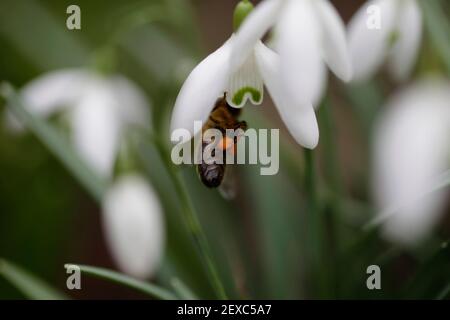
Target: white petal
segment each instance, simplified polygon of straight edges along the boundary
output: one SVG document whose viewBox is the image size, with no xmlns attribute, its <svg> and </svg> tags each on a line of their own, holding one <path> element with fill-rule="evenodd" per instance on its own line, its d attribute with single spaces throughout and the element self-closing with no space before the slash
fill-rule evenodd
<svg viewBox="0 0 450 320">
<path fill-rule="evenodd" d="M 426 195 L 432 188 L 438 176 L 449 169 L 450 151 L 449 137 L 450 133 L 450 84 L 430 82 L 417 84 L 393 97 L 387 105 L 387 109 L 376 126 L 374 146 L 374 191 L 377 202 L 380 209 L 393 208 L 399 208 L 395 213 L 387 217 L 385 224 L 385 235 L 392 240 L 408 243 L 418 240 L 430 231 L 442 212 L 446 197 L 442 192 L 436 192 Z"/>
<path fill-rule="evenodd" d="M 31 112 L 43 117 L 46 117 L 59 110 L 73 105 L 80 98 L 84 91 L 85 85 L 92 77 L 91 73 L 80 69 L 65 69 L 61 70 L 49 72 L 33 80 L 29 83 L 20 91 L 20 95 L 25 107 Z M 6 117 L 6 124 L 11 130 L 18 131 L 24 130 L 22 126 L 8 110 Z"/>
<path fill-rule="evenodd" d="M 392 50 L 392 55 L 390 58 L 390 70 L 393 76 L 399 81 L 404 80 L 408 77 L 413 67 L 417 57 L 422 37 L 422 17 L 420 8 L 415 0 L 405 0 L 403 4 L 397 27 L 399 36 Z"/>
<path fill-rule="evenodd" d="M 260 75 L 253 52 L 243 65 L 235 72 L 231 75 L 227 91 L 227 101 L 230 106 L 237 108 L 243 108 L 248 99 L 254 105 L 258 105 L 262 103 L 263 97 L 263 81 Z"/>
<path fill-rule="evenodd" d="M 74 69 L 69 69 L 50 72 L 32 81 L 22 89 L 21 95 L 25 105 L 33 112 L 45 117 L 62 107 L 66 107 L 76 102 L 80 97 L 83 94 L 86 82 L 92 78 L 92 74 L 86 71 Z"/>
<path fill-rule="evenodd" d="M 235 35 L 235 41 L 234 41 L 230 60 L 231 64 L 230 67 L 233 72 L 240 68 L 242 65 L 253 52 L 254 46 L 275 23 L 279 16 L 286 1 L 287 0 L 265 0 L 260 3 L 246 18 Z"/>
<path fill-rule="evenodd" d="M 142 177 L 135 175 L 126 175 L 119 178 L 107 193 L 102 204 L 103 212 L 103 225 L 106 239 L 112 255 L 119 268 L 126 273 L 139 278 L 146 278 L 153 275 L 160 263 L 163 252 L 164 242 L 164 226 L 161 206 L 155 192 Z"/>
<path fill-rule="evenodd" d="M 322 36 L 321 40 L 322 44 L 324 58 L 329 66 L 338 77 L 347 82 L 351 80 L 352 72 L 349 50 L 347 45 L 346 32 L 344 24 L 338 13 L 332 4 L 327 0 L 312 1 L 315 3 L 317 15 L 321 22 Z"/>
<path fill-rule="evenodd" d="M 290 95 L 289 99 L 295 102 L 296 106 L 310 103 L 314 97 L 317 97 L 318 92 L 323 85 L 323 68 L 325 67 L 320 55 L 321 55 L 319 43 L 319 27 L 313 11 L 313 8 L 309 1 L 301 0 L 290 0 L 284 10 L 276 30 L 276 47 L 281 59 L 281 64 L 280 68 L 282 85 L 286 89 L 286 94 Z"/>
<path fill-rule="evenodd" d="M 150 112 L 150 104 L 144 93 L 138 86 L 125 77 L 117 75 L 110 79 L 110 82 L 112 93 L 115 97 L 119 109 L 118 111 L 124 123 L 128 125 L 133 125 L 145 127 L 149 126 L 151 122 Z"/>
<path fill-rule="evenodd" d="M 389 37 L 394 30 L 397 8 L 397 1 L 389 0 L 371 0 L 361 7 L 352 18 L 348 26 L 348 37 L 350 54 L 353 68 L 353 79 L 356 81 L 362 81 L 366 80 L 372 76 L 382 64 L 386 56 L 389 43 Z M 381 24 L 379 29 L 375 28 L 369 28 L 368 22 L 370 18 L 374 13 L 366 11 L 370 8 L 379 8 L 381 20 Z"/>
<path fill-rule="evenodd" d="M 195 121 L 205 121 L 208 117 L 215 104 L 216 100 L 223 95 L 229 80 L 229 67 L 230 39 L 223 46 L 203 60 L 191 73 L 183 85 L 178 96 L 172 113 L 171 126 L 171 133 L 176 129 L 183 128 L 189 130 L 193 136 L 196 134 L 193 127 Z"/>
<path fill-rule="evenodd" d="M 318 126 L 314 110 L 311 104 L 305 105 L 299 105 L 287 99 L 280 82 L 280 60 L 278 55 L 260 42 L 255 49 L 255 54 L 261 74 L 283 121 L 293 137 L 298 143 L 306 148 L 313 149 L 317 146 L 319 138 L 319 133 Z"/>
<path fill-rule="evenodd" d="M 318 85 L 320 85 L 312 92 L 313 96 L 311 98 L 311 102 L 315 110 L 319 108 L 326 91 L 328 83 L 328 73 L 326 68 L 324 64 L 322 64 L 320 69 Z"/>
<path fill-rule="evenodd" d="M 106 84 L 93 84 L 85 96 L 78 105 L 74 107 L 71 118 L 72 124 L 72 134 L 74 145 L 82 157 L 97 173 L 103 177 L 110 177 L 116 157 L 118 147 L 121 128 L 120 122 L 121 120 L 117 111 L 117 107 L 116 102 L 109 89 Z"/>
</svg>

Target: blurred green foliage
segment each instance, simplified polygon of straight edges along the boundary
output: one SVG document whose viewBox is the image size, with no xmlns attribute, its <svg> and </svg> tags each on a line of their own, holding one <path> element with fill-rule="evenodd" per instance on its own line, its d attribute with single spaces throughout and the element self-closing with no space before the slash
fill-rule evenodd
<svg viewBox="0 0 450 320">
<path fill-rule="evenodd" d="M 0 80 L 6 80 L 19 87 L 43 72 L 66 67 L 93 67 L 99 56 L 107 48 L 112 48 L 117 71 L 126 74 L 145 89 L 154 106 L 155 124 L 161 124 L 160 117 L 167 117 L 170 97 L 177 89 L 180 79 L 177 75 L 178 61 L 191 61 L 198 53 L 198 44 L 190 5 L 183 0 L 165 1 L 76 1 L 82 9 L 82 31 L 69 31 L 66 27 L 66 9 L 74 1 L 1 1 L 0 6 L 0 62 Z M 1 212 L 0 219 L 0 255 L 24 266 L 60 287 L 64 286 L 65 271 L 62 265 L 68 261 L 84 261 L 94 254 L 98 247 L 93 246 L 92 253 L 82 254 L 91 241 L 103 241 L 100 231 L 98 212 L 96 205 L 71 176 L 34 136 L 26 135 L 16 135 L 10 132 L 2 125 L 0 131 Z M 0 298 L 15 298 L 22 296 L 0 278 Z M 121 34 L 122 28 L 127 28 L 125 37 Z M 112 264 L 104 251 L 106 263 Z M 154 16 L 166 19 L 153 21 Z M 187 264 L 192 257 L 183 260 Z M 198 280 L 200 288 L 202 280 Z"/>
<path fill-rule="evenodd" d="M 345 120 L 358 122 L 356 130 L 364 137 L 354 149 L 365 155 L 360 172 L 334 189 L 329 183 L 342 177 L 332 177 L 326 159 L 329 153 L 321 147 L 317 152 L 319 204 L 323 226 L 323 246 L 319 248 L 322 259 L 318 269 L 311 268 L 310 253 L 315 244 L 310 242 L 311 217 L 304 187 L 304 162 L 301 149 L 282 131 L 280 175 L 260 177 L 257 166 L 239 168 L 239 190 L 237 200 L 227 202 L 215 191 L 205 189 L 199 181 L 193 167 L 182 167 L 182 174 L 211 246 L 220 275 L 230 296 L 237 298 L 435 298 L 444 296 L 450 282 L 450 248 L 442 244 L 450 236 L 446 230 L 412 251 L 398 248 L 381 241 L 376 230 L 366 231 L 360 226 L 372 216 L 367 190 L 368 144 L 372 122 L 389 86 L 382 78 L 372 83 L 345 89 L 333 85 L 330 95 L 333 103 L 325 107 L 350 111 L 353 118 Z M 203 56 L 195 8 L 190 1 L 183 0 L 79 1 L 57 0 L 1 0 L 0 5 L 0 79 L 19 87 L 43 72 L 66 67 L 92 67 L 111 49 L 114 68 L 139 84 L 152 102 L 153 134 L 168 143 L 168 123 L 172 105 L 181 84 L 190 68 Z M 14 135 L 2 125 L 0 129 L 0 257 L 13 261 L 62 290 L 65 286 L 65 263 L 72 262 L 114 268 L 102 239 L 98 205 L 62 165 L 33 135 Z M 143 169 L 158 192 L 166 213 L 168 241 L 165 262 L 154 282 L 169 288 L 175 276 L 199 297 L 215 297 L 179 213 L 181 205 L 160 154 L 149 138 L 142 142 L 140 153 Z M 105 286 L 99 280 L 88 283 L 80 298 L 135 297 L 131 292 L 121 291 L 120 286 Z M 383 291 L 379 292 L 366 290 L 366 266 L 379 263 L 383 268 Z M 244 116 L 254 128 L 274 127 L 276 122 L 270 113 L 252 110 L 244 110 Z M 82 9 L 82 31 L 66 30 L 66 7 L 77 3 Z M 22 298 L 22 294 L 0 277 L 0 298 Z M 324 138 L 324 143 L 333 146 L 334 131 Z M 347 168 L 338 163 L 337 168 L 345 173 Z M 321 131 L 329 124 L 321 120 Z"/>
</svg>

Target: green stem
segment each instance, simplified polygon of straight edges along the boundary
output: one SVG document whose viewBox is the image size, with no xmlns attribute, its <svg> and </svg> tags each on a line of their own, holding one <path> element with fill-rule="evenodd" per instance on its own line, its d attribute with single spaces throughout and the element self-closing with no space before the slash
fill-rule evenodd
<svg viewBox="0 0 450 320">
<path fill-rule="evenodd" d="M 339 212 L 340 208 L 340 201 L 339 201 L 342 189 L 341 182 L 338 154 L 336 148 L 337 145 L 336 140 L 336 129 L 333 122 L 333 117 L 331 107 L 327 99 L 326 99 L 322 105 L 320 111 L 320 119 L 322 124 L 321 129 L 321 133 L 323 138 L 325 165 L 326 174 L 330 184 L 331 196 L 330 202 L 333 210 L 333 212 Z"/>
<path fill-rule="evenodd" d="M 319 284 L 317 292 L 324 288 L 324 279 L 320 277 L 322 268 L 321 262 L 322 250 L 323 246 L 322 241 L 323 240 L 322 233 L 322 221 L 319 209 L 316 180 L 316 171 L 313 151 L 305 149 L 304 151 L 305 161 L 305 189 L 308 197 L 309 205 L 308 219 L 309 223 L 309 233 L 308 231 L 309 238 L 309 252 L 311 264 L 312 275 L 317 277 L 312 281 L 317 281 Z"/>
<path fill-rule="evenodd" d="M 193 293 L 191 289 L 184 284 L 181 280 L 177 278 L 173 278 L 170 282 L 172 287 L 176 293 L 181 299 L 186 300 L 198 300 L 198 297 Z"/>
<path fill-rule="evenodd" d="M 152 297 L 163 300 L 176 300 L 177 298 L 173 293 L 165 289 L 149 283 L 144 282 L 122 274 L 107 269 L 95 267 L 84 265 L 73 264 L 69 264 L 65 266 L 72 265 L 79 268 L 81 272 L 101 279 L 105 279 L 134 289 Z"/>
<path fill-rule="evenodd" d="M 314 156 L 313 151 L 309 150 L 305 150 L 305 183 L 306 191 L 309 197 L 309 206 L 311 221 L 313 225 L 314 229 L 318 227 L 317 222 L 318 224 L 318 218 L 317 220 L 318 212 L 318 205 L 316 179 L 316 170 L 314 160 Z"/>
<path fill-rule="evenodd" d="M 333 264 L 335 268 L 332 268 L 334 289 L 337 293 L 339 285 L 338 282 L 340 275 L 339 262 L 340 248 L 338 239 L 340 239 L 337 228 L 337 221 L 341 212 L 341 203 L 340 201 L 342 189 L 338 156 L 336 148 L 336 129 L 334 125 L 331 105 L 326 97 L 319 111 L 319 113 L 321 124 L 321 131 L 323 139 L 325 166 L 325 172 L 330 186 L 329 190 L 327 207 L 329 214 L 327 215 L 328 223 L 330 227 L 330 232 L 327 233 L 330 239 L 328 243 L 332 244 L 331 254 L 326 256 L 329 257 L 328 263 Z"/>
<path fill-rule="evenodd" d="M 65 294 L 50 286 L 41 279 L 19 266 L 6 260 L 0 258 L 0 276 L 2 276 L 29 299 L 38 300 L 65 300 L 70 299 Z"/>
<path fill-rule="evenodd" d="M 210 248 L 207 240 L 198 218 L 196 214 L 192 203 L 183 180 L 181 177 L 179 172 L 168 157 L 168 153 L 163 143 L 156 139 L 155 143 L 171 178 L 177 193 L 179 195 L 182 205 L 182 209 L 183 217 L 187 225 L 188 231 L 192 238 L 196 246 L 204 264 L 211 282 L 213 288 L 218 298 L 223 300 L 227 299 L 224 287 L 219 277 L 216 266 L 213 261 Z"/>
</svg>

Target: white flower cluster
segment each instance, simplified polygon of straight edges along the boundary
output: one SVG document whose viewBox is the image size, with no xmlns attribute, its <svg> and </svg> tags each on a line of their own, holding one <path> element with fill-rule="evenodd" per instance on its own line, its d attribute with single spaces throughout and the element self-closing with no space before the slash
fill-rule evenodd
<svg viewBox="0 0 450 320">
<path fill-rule="evenodd" d="M 326 0 L 265 0 L 250 13 L 236 32 L 227 40 L 223 46 L 203 60 L 192 72 L 184 83 L 176 102 L 172 116 L 171 131 L 182 128 L 192 130 L 194 121 L 206 121 L 217 99 L 226 92 L 229 105 L 236 108 L 242 108 L 248 100 L 254 104 L 261 104 L 263 96 L 263 84 L 265 84 L 273 99 L 281 117 L 292 136 L 302 146 L 312 149 L 318 145 L 319 132 L 313 105 L 317 107 L 326 83 L 326 72 L 325 65 L 329 66 L 337 76 L 346 81 L 350 81 L 352 73 L 347 44 L 344 25 L 334 7 Z M 271 27 L 275 30 L 275 51 L 263 44 L 261 39 Z"/>
<path fill-rule="evenodd" d="M 199 63 L 192 71 L 181 88 L 174 107 L 171 122 L 171 131 L 183 128 L 195 136 L 202 128 L 193 129 L 196 121 L 206 122 L 217 99 L 225 94 L 230 107 L 241 108 L 248 102 L 257 105 L 263 103 L 265 85 L 282 119 L 293 138 L 304 148 L 315 149 L 319 140 L 319 130 L 315 113 L 327 86 L 327 67 L 343 82 L 368 80 L 388 59 L 391 72 L 396 79 L 404 81 L 411 73 L 419 50 L 422 34 L 422 15 L 416 0 L 369 0 L 353 17 L 346 28 L 337 11 L 328 0 L 264 0 L 243 19 L 237 29 L 222 46 Z M 73 145 L 87 164 L 101 176 L 113 182 L 102 203 L 105 234 L 116 262 L 123 271 L 138 277 L 147 277 L 155 271 L 162 257 L 164 244 L 164 221 L 158 197 L 144 178 L 135 173 L 114 178 L 113 169 L 124 134 L 132 126 L 147 127 L 149 122 L 149 104 L 138 88 L 123 76 L 101 76 L 93 72 L 79 69 L 50 72 L 31 82 L 21 92 L 24 103 L 30 111 L 47 118 L 56 112 L 65 112 L 69 120 Z M 450 101 L 448 81 L 433 80 L 416 84 L 396 95 L 388 104 L 375 129 L 374 140 L 374 194 L 380 209 L 393 204 L 399 205 L 399 210 L 387 219 L 385 230 L 388 238 L 408 243 L 422 236 L 434 225 L 445 202 L 445 195 L 441 192 L 430 195 L 424 194 L 433 179 L 448 168 L 450 156 Z M 372 30 L 367 27 L 367 13 L 370 6 L 378 7 L 382 24 L 379 29 Z M 271 29 L 273 37 L 273 50 L 262 42 L 263 36 Z M 9 125 L 21 129 L 9 115 Z"/>
<path fill-rule="evenodd" d="M 88 166 L 104 180 L 113 181 L 102 202 L 102 214 L 104 231 L 112 256 L 121 269 L 131 275 L 142 278 L 148 277 L 156 271 L 162 256 L 164 244 L 164 221 L 161 206 L 154 190 L 139 173 L 126 173 L 114 178 L 113 169 L 118 157 L 119 150 L 127 131 L 133 127 L 147 127 L 150 122 L 149 105 L 145 96 L 134 83 L 122 76 L 116 75 L 106 76 L 82 69 L 71 69 L 50 72 L 34 80 L 22 89 L 21 98 L 28 110 L 41 117 L 49 117 L 57 112 L 64 113 L 69 121 L 71 137 L 74 147 Z M 18 132 L 22 127 L 12 115 L 8 113 L 8 125 Z"/>
</svg>

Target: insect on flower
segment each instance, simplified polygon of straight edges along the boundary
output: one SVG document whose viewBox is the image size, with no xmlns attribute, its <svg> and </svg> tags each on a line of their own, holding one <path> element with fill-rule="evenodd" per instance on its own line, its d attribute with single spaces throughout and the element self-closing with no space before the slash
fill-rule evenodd
<svg viewBox="0 0 450 320">
<path fill-rule="evenodd" d="M 250 18 L 253 6 L 247 1 L 243 1 L 242 5 L 237 7 L 235 14 L 235 33 L 218 49 L 207 57 L 194 68 L 184 83 L 176 100 L 171 119 L 171 133 L 180 128 L 188 130 L 192 136 L 196 136 L 201 128 L 192 127 L 196 121 L 207 121 L 216 100 L 225 93 L 228 105 L 234 108 L 243 108 L 247 101 L 257 106 L 262 103 L 264 94 L 264 84 L 272 98 L 281 118 L 294 139 L 302 146 L 309 149 L 313 149 L 317 146 L 319 138 L 318 124 L 312 102 L 309 98 L 300 100 L 287 93 L 286 88 L 281 80 L 282 63 L 279 55 L 261 42 L 260 38 L 273 24 L 273 19 L 264 20 L 261 27 L 258 14 L 256 26 L 246 23 L 246 19 Z"/>
<path fill-rule="evenodd" d="M 216 147 L 211 153 L 212 157 L 216 158 L 215 150 L 221 150 L 223 151 L 219 158 L 223 159 L 229 151 L 233 156 L 236 154 L 237 142 L 238 136 L 229 137 L 226 131 L 230 129 L 235 130 L 242 129 L 244 132 L 247 128 L 247 123 L 244 121 L 238 121 L 238 117 L 240 113 L 241 109 L 232 108 L 227 102 L 225 94 L 224 97 L 218 100 L 207 121 L 203 127 L 202 133 L 209 129 L 216 129 L 221 131 L 222 135 L 221 140 L 216 142 Z M 203 159 L 201 164 L 197 166 L 199 176 L 204 185 L 210 188 L 220 187 L 225 176 L 226 164 L 223 160 L 219 162 L 213 159 L 209 162 L 208 159 Z M 209 146 L 209 142 L 202 134 L 202 152 Z"/>
</svg>

